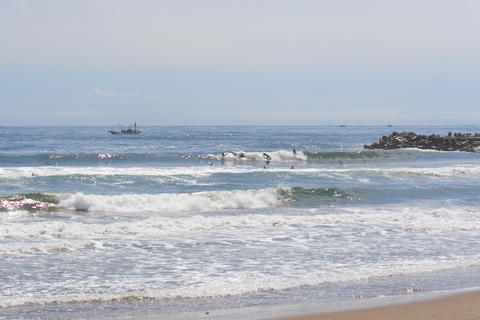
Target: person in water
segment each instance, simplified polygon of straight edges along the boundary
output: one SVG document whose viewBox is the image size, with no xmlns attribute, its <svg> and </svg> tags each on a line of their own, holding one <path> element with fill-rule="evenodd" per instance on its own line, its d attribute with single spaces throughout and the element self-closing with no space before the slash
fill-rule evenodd
<svg viewBox="0 0 480 320">
<path fill-rule="evenodd" d="M 268 154 L 267 155 L 264 151 L 263 156 L 266 160 L 266 165 L 269 165 L 270 163 L 271 158 Z"/>
</svg>

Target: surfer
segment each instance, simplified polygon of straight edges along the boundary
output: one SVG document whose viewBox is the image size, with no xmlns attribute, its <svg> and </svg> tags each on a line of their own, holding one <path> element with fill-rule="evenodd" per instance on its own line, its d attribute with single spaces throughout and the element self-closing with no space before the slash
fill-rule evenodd
<svg viewBox="0 0 480 320">
<path fill-rule="evenodd" d="M 268 154 L 267 155 L 264 151 L 263 156 L 266 160 L 266 165 L 269 165 L 270 163 L 271 158 Z"/>
<path fill-rule="evenodd" d="M 297 153 L 295 148 L 292 149 L 294 150 L 292 150 L 294 155 L 296 155 L 296 153 Z"/>
</svg>

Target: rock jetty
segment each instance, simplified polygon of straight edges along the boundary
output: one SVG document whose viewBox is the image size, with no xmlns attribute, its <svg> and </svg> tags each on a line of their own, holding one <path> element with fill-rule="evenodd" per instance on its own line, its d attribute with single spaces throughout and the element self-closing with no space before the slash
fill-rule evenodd
<svg viewBox="0 0 480 320">
<path fill-rule="evenodd" d="M 449 132 L 447 136 L 441 136 L 433 134 L 428 136 L 426 135 L 420 135 L 413 132 L 407 132 L 394 132 L 388 136 L 383 136 L 378 142 L 368 145 L 364 145 L 364 149 L 388 149 L 411 148 L 425 149 L 429 150 L 450 151 L 480 152 L 480 134 L 478 133 L 473 134 L 469 133 L 453 133 Z"/>
</svg>

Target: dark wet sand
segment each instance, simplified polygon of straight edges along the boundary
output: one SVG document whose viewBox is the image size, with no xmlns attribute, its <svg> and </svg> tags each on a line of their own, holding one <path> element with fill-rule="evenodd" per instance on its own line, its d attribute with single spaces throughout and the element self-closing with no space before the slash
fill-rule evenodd
<svg viewBox="0 0 480 320">
<path fill-rule="evenodd" d="M 471 320 L 480 319 L 480 291 L 457 294 L 430 300 L 419 301 L 402 304 L 393 305 L 364 309 L 334 312 L 279 318 L 275 320 L 371 320 L 375 319 L 396 320 Z"/>
</svg>

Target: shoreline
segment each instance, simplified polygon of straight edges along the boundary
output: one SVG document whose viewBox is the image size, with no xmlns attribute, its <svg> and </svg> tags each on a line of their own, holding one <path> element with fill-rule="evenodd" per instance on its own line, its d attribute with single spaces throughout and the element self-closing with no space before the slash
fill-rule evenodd
<svg viewBox="0 0 480 320">
<path fill-rule="evenodd" d="M 273 318 L 263 318 L 263 320 L 358 320 L 377 319 L 400 320 L 408 319 L 423 320 L 431 319 L 442 320 L 467 320 L 480 319 L 480 290 L 449 294 L 445 296 L 422 299 L 422 297 L 415 301 L 371 307 L 347 310 L 309 314 L 302 314 L 294 316 L 279 317 Z"/>
</svg>

